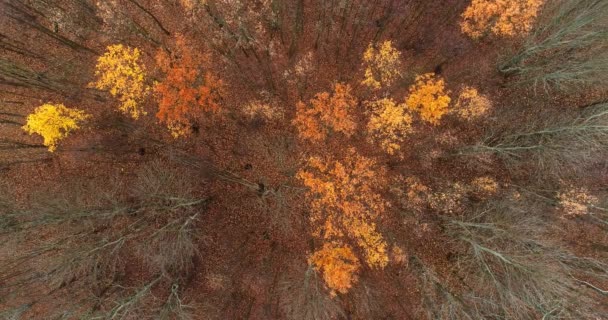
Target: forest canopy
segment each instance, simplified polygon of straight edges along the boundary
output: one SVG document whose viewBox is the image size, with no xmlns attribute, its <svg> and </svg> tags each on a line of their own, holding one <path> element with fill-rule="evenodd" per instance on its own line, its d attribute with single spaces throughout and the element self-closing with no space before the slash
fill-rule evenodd
<svg viewBox="0 0 608 320">
<path fill-rule="evenodd" d="M 608 2 L 604 0 L 396 0 L 392 1 L 214 0 L 0 0 L 0 319 L 266 319 L 325 320 L 336 319 L 604 319 L 608 313 L 608 52 Z"/>
</svg>

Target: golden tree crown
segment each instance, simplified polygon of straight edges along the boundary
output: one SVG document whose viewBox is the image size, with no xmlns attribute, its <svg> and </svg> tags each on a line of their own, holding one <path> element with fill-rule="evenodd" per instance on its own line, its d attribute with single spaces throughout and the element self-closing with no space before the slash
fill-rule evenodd
<svg viewBox="0 0 608 320">
<path fill-rule="evenodd" d="M 73 131 L 80 128 L 80 122 L 85 120 L 90 117 L 83 111 L 66 107 L 62 104 L 53 104 L 47 103 L 35 109 L 35 111 L 27 117 L 26 125 L 23 126 L 23 129 L 30 134 L 38 134 L 42 136 L 44 140 L 43 144 L 48 147 L 49 152 L 54 152 L 59 141 L 67 137 Z"/>
</svg>

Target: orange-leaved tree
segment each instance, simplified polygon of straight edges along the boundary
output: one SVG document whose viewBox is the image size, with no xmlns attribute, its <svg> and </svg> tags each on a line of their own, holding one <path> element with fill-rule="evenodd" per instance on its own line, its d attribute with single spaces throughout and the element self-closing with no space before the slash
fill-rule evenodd
<svg viewBox="0 0 608 320">
<path fill-rule="evenodd" d="M 433 73 L 429 73 L 417 76 L 415 84 L 410 87 L 409 91 L 409 95 L 406 100 L 407 107 L 411 110 L 417 111 L 423 120 L 432 124 L 433 125 L 438 125 L 440 120 L 448 111 L 448 107 L 451 101 L 449 94 L 445 87 L 445 81 Z"/>
<path fill-rule="evenodd" d="M 297 127 L 300 138 L 315 141 L 320 141 L 325 139 L 330 133 L 339 132 L 349 136 L 354 132 L 356 125 L 351 114 L 351 110 L 357 105 L 357 100 L 351 93 L 351 89 L 349 85 L 335 84 L 333 94 L 325 92 L 317 94 L 310 102 L 310 105 L 299 102 L 296 107 L 296 116 L 292 123 Z"/>
<path fill-rule="evenodd" d="M 220 108 L 219 104 L 223 91 L 223 82 L 209 70 L 205 71 L 205 67 L 208 67 L 209 56 L 193 50 L 186 42 L 184 36 L 178 35 L 176 39 L 176 50 L 171 55 L 161 49 L 157 55 L 157 62 L 160 68 L 166 75 L 165 79 L 154 86 L 154 90 L 159 99 L 159 110 L 156 115 L 160 122 L 165 124 L 175 138 L 189 134 L 189 129 L 203 112 L 218 112 Z"/>
<path fill-rule="evenodd" d="M 385 211 L 387 205 L 377 190 L 384 185 L 384 170 L 377 167 L 375 161 L 362 156 L 358 155 L 354 149 L 350 149 L 345 159 L 341 161 L 311 157 L 306 168 L 300 170 L 297 175 L 309 189 L 306 197 L 310 200 L 311 212 L 310 219 L 314 226 L 314 236 L 321 238 L 327 242 L 347 240 L 355 241 L 364 253 L 367 265 L 374 268 L 384 268 L 388 262 L 387 244 L 383 237 L 377 230 L 376 221 Z M 327 286 L 332 286 L 330 281 Z"/>
<path fill-rule="evenodd" d="M 474 39 L 482 37 L 490 32 L 499 36 L 506 36 L 510 37 L 522 34 L 528 33 L 531 29 L 540 9 L 546 0 L 473 0 L 462 15 L 461 28 L 462 32 Z"/>
<path fill-rule="evenodd" d="M 392 41 L 385 41 L 380 45 L 369 45 L 363 56 L 363 65 L 365 69 L 365 78 L 361 83 L 374 89 L 379 89 L 384 86 L 389 86 L 401 76 L 401 53 L 392 46 Z"/>
<path fill-rule="evenodd" d="M 108 90 L 112 96 L 117 97 L 121 102 L 119 110 L 135 119 L 146 113 L 140 103 L 150 89 L 145 84 L 145 73 L 143 64 L 139 61 L 140 55 L 140 51 L 136 48 L 132 48 L 119 44 L 107 46 L 106 52 L 102 56 L 98 58 L 95 75 L 98 76 L 98 80 L 88 85 L 101 90 Z"/>
<path fill-rule="evenodd" d="M 324 280 L 331 291 L 333 297 L 337 292 L 342 293 L 346 293 L 357 280 L 357 273 L 360 267 L 360 264 L 351 247 L 335 241 L 324 243 L 323 248 L 313 253 L 309 258 L 309 264 L 313 266 L 317 270 L 322 272 Z"/>
<path fill-rule="evenodd" d="M 62 104 L 52 104 L 48 103 L 40 106 L 31 114 L 27 118 L 26 124 L 22 128 L 30 134 L 38 134 L 42 136 L 44 140 L 43 144 L 48 147 L 49 152 L 54 152 L 59 141 L 65 138 L 73 131 L 80 128 L 80 123 L 90 117 L 90 116 L 83 111 L 76 109 L 66 107 Z"/>
<path fill-rule="evenodd" d="M 398 104 L 393 100 L 389 98 L 385 98 L 369 102 L 368 105 L 371 115 L 367 127 L 370 137 L 372 141 L 379 144 L 384 151 L 391 155 L 401 149 L 400 144 L 404 139 L 406 135 L 412 131 L 411 125 L 412 121 L 412 117 L 409 113 L 405 104 Z"/>
</svg>

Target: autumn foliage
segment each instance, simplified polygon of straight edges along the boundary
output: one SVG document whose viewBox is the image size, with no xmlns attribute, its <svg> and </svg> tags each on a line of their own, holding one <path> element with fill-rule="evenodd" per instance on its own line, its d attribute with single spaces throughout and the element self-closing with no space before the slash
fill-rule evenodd
<svg viewBox="0 0 608 320">
<path fill-rule="evenodd" d="M 461 30 L 472 38 L 476 39 L 490 33 L 500 36 L 506 36 L 510 37 L 526 33 L 530 31 L 537 16 L 539 10 L 546 0 L 473 0 L 462 15 Z"/>
<path fill-rule="evenodd" d="M 93 87 L 102 90 L 108 90 L 112 96 L 116 97 L 122 102 L 118 109 L 123 113 L 129 115 L 136 120 L 142 115 L 146 114 L 141 103 L 142 100 L 149 90 L 144 81 L 146 76 L 143 66 L 139 60 L 140 56 L 140 51 L 136 48 L 132 48 L 119 44 L 107 46 L 107 50 L 102 56 L 98 58 L 95 75 L 98 76 L 98 80 L 89 85 Z"/>
<path fill-rule="evenodd" d="M 404 1 L 155 0 L 0 0 L 0 151 L 0 295 L 0 319 L 286 319 L 305 320 L 366 319 L 491 320 L 524 319 L 608 319 L 608 187 L 608 0 L 504 0 Z"/>
<path fill-rule="evenodd" d="M 422 119 L 423 120 L 433 125 L 438 125 L 440 120 L 448 111 L 448 107 L 451 101 L 449 94 L 445 87 L 445 81 L 433 73 L 429 73 L 415 77 L 416 81 L 414 85 L 409 88 L 409 95 L 406 100 L 406 104 L 410 110 L 417 111 Z"/>
<path fill-rule="evenodd" d="M 483 116 L 492 108 L 492 101 L 485 95 L 479 93 L 477 89 L 472 87 L 467 86 L 462 89 L 454 106 L 454 111 L 459 118 L 470 121 Z"/>
<path fill-rule="evenodd" d="M 357 280 L 357 273 L 360 267 L 360 264 L 351 247 L 347 245 L 343 245 L 338 242 L 328 242 L 323 245 L 323 248 L 313 253 L 309 258 L 309 264 L 313 265 L 316 270 L 323 272 L 323 277 L 328 287 L 332 289 L 332 295 L 335 295 L 336 292 L 343 293 L 347 292 Z"/>
<path fill-rule="evenodd" d="M 30 114 L 27 118 L 27 122 L 23 129 L 30 134 L 38 134 L 42 136 L 44 140 L 43 144 L 48 147 L 49 152 L 54 152 L 57 147 L 57 143 L 61 140 L 65 138 L 73 131 L 80 128 L 80 122 L 90 117 L 83 111 L 66 107 L 62 104 L 53 104 L 47 103 L 35 109 L 34 113 Z"/>
<path fill-rule="evenodd" d="M 296 116 L 292 123 L 297 127 L 300 138 L 315 141 L 322 141 L 332 133 L 339 132 L 347 136 L 351 136 L 357 126 L 351 114 L 352 110 L 357 106 L 357 100 L 351 93 L 351 89 L 349 85 L 336 83 L 332 94 L 325 92 L 317 94 L 311 101 L 309 105 L 299 102 L 296 107 Z"/>
<path fill-rule="evenodd" d="M 187 43 L 183 36 L 178 36 L 176 40 L 176 51 L 170 54 L 163 50 L 159 51 L 156 58 L 159 67 L 166 75 L 165 79 L 154 86 L 154 91 L 159 99 L 159 110 L 156 117 L 168 127 L 174 137 L 186 135 L 190 127 L 202 112 L 217 112 L 220 108 L 219 103 L 223 89 L 223 82 L 210 71 L 204 71 L 209 61 L 209 57 L 193 50 Z"/>
<path fill-rule="evenodd" d="M 386 204 L 376 190 L 382 185 L 383 177 L 383 170 L 378 169 L 374 161 L 357 154 L 354 149 L 350 149 L 347 158 L 342 161 L 335 161 L 313 157 L 309 159 L 307 168 L 299 171 L 298 176 L 309 189 L 308 195 L 311 205 L 311 221 L 315 227 L 314 235 L 321 238 L 327 242 L 344 240 L 349 239 L 355 241 L 365 254 L 365 261 L 370 267 L 383 268 L 388 263 L 387 244 L 381 234 L 377 231 L 375 221 L 385 212 Z M 328 281 L 329 286 L 334 281 Z"/>
<path fill-rule="evenodd" d="M 562 212 L 564 217 L 568 217 L 570 218 L 585 215 L 590 213 L 592 208 L 596 207 L 599 201 L 598 198 L 593 195 L 585 188 L 579 188 L 571 187 L 566 190 L 558 193 L 557 198 L 559 202 L 559 207 Z"/>
<path fill-rule="evenodd" d="M 365 70 L 365 80 L 361 83 L 374 89 L 379 89 L 382 87 L 389 86 L 401 76 L 401 53 L 392 46 L 392 41 L 384 41 L 381 45 L 377 46 L 370 44 L 365 52 L 363 56 L 363 62 Z"/>
<path fill-rule="evenodd" d="M 411 125 L 412 121 L 412 117 L 408 112 L 406 104 L 398 104 L 390 98 L 385 98 L 368 103 L 371 115 L 367 127 L 370 137 L 373 142 L 377 143 L 389 154 L 393 154 L 402 148 L 400 143 L 403 142 L 406 135 L 412 131 Z"/>
</svg>

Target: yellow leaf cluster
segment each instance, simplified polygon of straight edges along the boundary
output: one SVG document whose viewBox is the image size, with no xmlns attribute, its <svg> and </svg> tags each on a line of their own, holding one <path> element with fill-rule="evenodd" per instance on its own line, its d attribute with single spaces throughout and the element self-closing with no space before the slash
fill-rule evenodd
<svg viewBox="0 0 608 320">
<path fill-rule="evenodd" d="M 296 107 L 296 116 L 292 123 L 295 125 L 301 138 L 314 141 L 320 141 L 325 139 L 330 132 L 340 132 L 348 136 L 352 135 L 356 127 L 350 112 L 357 104 L 357 100 L 351 93 L 351 89 L 349 85 L 337 83 L 334 87 L 334 91 L 331 95 L 327 92 L 319 93 L 310 101 L 310 105 L 299 102 Z"/>
<path fill-rule="evenodd" d="M 267 121 L 273 121 L 285 118 L 284 117 L 284 112 L 274 104 L 265 103 L 255 100 L 244 106 L 243 111 L 244 115 L 250 120 L 254 119 L 259 118 L 263 119 Z"/>
<path fill-rule="evenodd" d="M 422 182 L 418 177 L 405 177 L 400 175 L 393 178 L 394 185 L 391 188 L 391 192 L 399 201 L 399 205 L 410 210 L 420 211 L 424 209 L 428 203 L 428 200 L 432 193 L 432 190 L 424 184 Z"/>
<path fill-rule="evenodd" d="M 481 200 L 486 199 L 497 194 L 499 189 L 499 185 L 494 178 L 487 176 L 474 178 L 469 184 L 457 183 L 453 183 L 435 192 L 429 187 L 422 183 L 420 179 L 416 177 L 398 177 L 395 181 L 399 184 L 391 190 L 400 200 L 400 204 L 409 209 L 419 211 L 427 208 L 447 214 L 460 213 L 464 208 L 464 201 L 473 196 Z"/>
<path fill-rule="evenodd" d="M 403 141 L 406 135 L 412 131 L 411 125 L 412 118 L 407 111 L 407 106 L 404 104 L 397 104 L 391 99 L 386 98 L 374 101 L 368 104 L 371 110 L 371 116 L 367 126 L 370 135 L 370 139 L 380 144 L 381 148 L 391 155 L 400 149 L 400 145 Z"/>
<path fill-rule="evenodd" d="M 391 41 L 384 41 L 379 47 L 371 44 L 368 47 L 363 56 L 363 62 L 365 70 L 365 78 L 361 83 L 374 89 L 379 89 L 384 86 L 389 86 L 397 79 L 401 76 L 401 53 L 393 47 Z"/>
<path fill-rule="evenodd" d="M 451 101 L 451 100 L 445 87 L 445 82 L 442 78 L 438 77 L 433 73 L 429 73 L 417 76 L 415 84 L 410 87 L 409 91 L 409 95 L 406 100 L 406 104 L 409 109 L 418 112 L 423 120 L 432 124 L 433 125 L 438 125 L 440 120 L 448 111 L 448 107 Z"/>
<path fill-rule="evenodd" d="M 176 139 L 182 137 L 189 135 L 191 129 L 190 125 L 187 124 L 183 122 L 177 121 L 168 121 L 166 126 L 170 133 L 172 137 Z"/>
<path fill-rule="evenodd" d="M 121 102 L 119 110 L 125 114 L 130 115 L 133 119 L 137 119 L 146 113 L 140 103 L 149 89 L 144 83 L 145 77 L 145 73 L 143 67 L 139 61 L 140 53 L 137 48 L 132 48 L 119 44 L 107 46 L 106 52 L 102 56 L 98 58 L 95 75 L 98 76 L 98 80 L 89 85 L 100 90 L 107 90 L 113 96 L 118 98 Z"/>
<path fill-rule="evenodd" d="M 27 118 L 26 125 L 22 128 L 30 134 L 38 134 L 42 136 L 44 140 L 43 144 L 48 147 L 49 152 L 55 152 L 58 142 L 68 136 L 71 131 L 80 128 L 79 122 L 91 117 L 83 111 L 66 107 L 62 104 L 53 104 L 47 103 L 35 109 L 34 113 L 30 114 Z"/>
<path fill-rule="evenodd" d="M 592 195 L 584 188 L 571 188 L 565 192 L 561 192 L 557 195 L 559 203 L 565 217 L 574 217 L 582 215 L 588 214 L 591 207 L 597 205 L 598 201 L 597 197 Z"/>
<path fill-rule="evenodd" d="M 309 189 L 308 196 L 311 201 L 311 220 L 316 227 L 315 235 L 328 241 L 332 241 L 344 238 L 355 240 L 364 253 L 368 266 L 383 268 L 388 263 L 387 245 L 381 234 L 377 231 L 375 221 L 385 210 L 386 204 L 380 195 L 374 191 L 382 184 L 384 174 L 383 170 L 376 170 L 376 165 L 374 161 L 356 154 L 355 149 L 350 149 L 345 161 L 334 161 L 313 157 L 309 159 L 307 169 L 298 171 L 298 176 Z"/>
<path fill-rule="evenodd" d="M 497 193 L 499 186 L 495 179 L 491 177 L 480 177 L 473 179 L 470 185 L 470 192 L 476 196 L 483 199 L 491 196 Z"/>
<path fill-rule="evenodd" d="M 408 256 L 402 248 L 396 245 L 393 245 L 391 252 L 392 260 L 394 263 L 399 264 L 407 264 L 408 260 Z"/>
<path fill-rule="evenodd" d="M 484 115 L 491 109 L 492 105 L 491 100 L 484 95 L 480 94 L 476 88 L 465 86 L 461 92 L 455 105 L 454 111 L 460 119 L 471 121 Z"/>
<path fill-rule="evenodd" d="M 406 193 L 408 201 L 415 206 L 419 206 L 426 202 L 430 194 L 431 190 L 425 185 L 421 182 L 419 178 L 415 177 L 409 177 L 406 179 L 407 187 L 407 193 Z"/>
<path fill-rule="evenodd" d="M 192 10 L 196 8 L 198 6 L 204 5 L 206 2 L 206 0 L 179 0 L 180 4 L 186 9 L 188 10 Z"/>
<path fill-rule="evenodd" d="M 539 11 L 546 0 L 473 0 L 462 15 L 461 28 L 462 32 L 468 35 L 473 39 L 477 39 L 491 32 L 492 33 L 499 36 L 507 36 L 511 37 L 520 34 L 524 34 L 530 31 Z"/>
<path fill-rule="evenodd" d="M 294 71 L 296 75 L 301 77 L 306 75 L 313 71 L 314 66 L 313 61 L 314 55 L 312 51 L 310 51 L 305 55 L 301 58 L 298 61 L 294 67 Z"/>
<path fill-rule="evenodd" d="M 455 183 L 443 191 L 434 193 L 429 196 L 428 203 L 431 209 L 437 211 L 447 214 L 451 214 L 460 213 L 464 210 L 463 201 L 468 191 L 469 191 L 467 187 L 462 185 L 459 183 Z"/>
<path fill-rule="evenodd" d="M 325 282 L 332 291 L 332 295 L 336 295 L 336 291 L 340 293 L 346 293 L 357 280 L 357 273 L 360 267 L 359 261 L 350 246 L 341 244 L 338 242 L 325 242 L 323 248 L 313 253 L 309 258 L 309 264 L 314 266 L 316 270 L 321 271 Z"/>
</svg>

